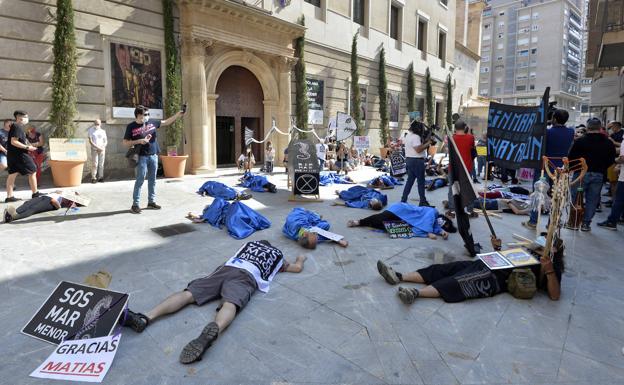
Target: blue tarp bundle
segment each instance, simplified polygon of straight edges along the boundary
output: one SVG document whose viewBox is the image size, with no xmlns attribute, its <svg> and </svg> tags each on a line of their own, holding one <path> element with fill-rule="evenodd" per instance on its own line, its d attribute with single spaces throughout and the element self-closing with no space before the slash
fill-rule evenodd
<svg viewBox="0 0 624 385">
<path fill-rule="evenodd" d="M 239 186 L 245 187 L 255 192 L 265 192 L 264 186 L 270 183 L 265 176 L 255 175 L 249 172 L 246 172 L 240 181 Z"/>
<path fill-rule="evenodd" d="M 297 207 L 292 210 L 288 215 L 284 224 L 282 231 L 287 237 L 293 240 L 298 240 L 300 229 L 308 229 L 315 226 L 325 230 L 329 230 L 330 224 L 315 213 L 305 209 Z M 321 240 L 322 236 L 318 238 Z"/>
<path fill-rule="evenodd" d="M 402 185 L 403 183 L 398 180 L 394 177 L 389 175 L 382 175 L 378 177 L 373 179 L 369 182 L 369 184 L 373 184 L 377 179 L 381 179 L 386 187 L 387 186 L 393 187 L 397 185 Z"/>
<path fill-rule="evenodd" d="M 346 176 L 340 175 L 335 172 L 323 171 L 321 173 L 320 171 L 319 184 L 322 186 L 333 184 L 352 184 L 355 182 L 348 180 Z"/>
<path fill-rule="evenodd" d="M 255 231 L 265 229 L 270 227 L 271 223 L 267 218 L 261 215 L 240 201 L 230 203 L 220 198 L 216 198 L 211 205 L 206 207 L 203 212 L 202 217 L 205 221 L 218 228 L 220 228 L 225 225 L 230 235 L 237 239 L 242 239 L 247 237 L 254 233 Z"/>
<path fill-rule="evenodd" d="M 411 226 L 414 233 L 419 237 L 427 237 L 427 233 L 441 234 L 442 229 L 437 220 L 438 212 L 436 208 L 423 206 L 421 207 L 406 203 L 396 203 L 390 206 L 389 206 L 387 210 L 393 213 Z"/>
<path fill-rule="evenodd" d="M 366 209 L 369 208 L 369 202 L 373 199 L 377 199 L 381 201 L 384 207 L 387 203 L 387 196 L 371 188 L 367 188 L 362 186 L 353 186 L 348 189 L 340 192 L 339 191 L 339 196 L 345 203 L 347 207 L 358 208 L 362 208 Z"/>
<path fill-rule="evenodd" d="M 238 194 L 236 190 L 220 182 L 214 181 L 207 181 L 198 189 L 198 194 L 211 196 L 215 198 L 219 198 L 227 200 L 231 200 L 235 199 Z"/>
</svg>

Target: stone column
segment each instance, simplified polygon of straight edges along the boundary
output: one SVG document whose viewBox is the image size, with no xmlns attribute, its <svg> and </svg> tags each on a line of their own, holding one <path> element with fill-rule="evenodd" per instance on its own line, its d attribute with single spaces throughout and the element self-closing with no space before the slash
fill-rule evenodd
<svg viewBox="0 0 624 385">
<path fill-rule="evenodd" d="M 275 115 L 277 126 L 281 131 L 289 132 L 291 128 L 291 77 L 292 69 L 296 62 L 296 59 L 288 57 L 280 57 L 280 65 L 278 66 L 279 96 L 279 100 L 276 107 Z M 287 147 L 291 136 L 279 135 L 276 145 L 276 152 L 278 152 L 280 161 L 283 157 L 283 150 Z"/>
<path fill-rule="evenodd" d="M 206 50 L 212 45 L 212 41 L 202 40 L 194 38 L 185 38 L 183 42 L 186 46 L 185 55 L 188 59 L 188 67 L 183 79 L 189 93 L 188 102 L 189 116 L 186 123 L 190 126 L 190 138 L 186 139 L 190 141 L 190 167 L 192 173 L 197 174 L 213 172 L 216 168 L 215 143 L 214 139 L 216 130 L 215 123 L 216 99 L 218 95 L 208 95 L 207 91 L 205 63 L 206 57 Z"/>
</svg>

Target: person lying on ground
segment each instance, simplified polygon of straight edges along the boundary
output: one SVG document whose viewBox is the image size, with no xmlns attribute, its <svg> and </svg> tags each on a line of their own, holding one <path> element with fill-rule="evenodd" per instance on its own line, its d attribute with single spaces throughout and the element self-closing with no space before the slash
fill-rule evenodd
<svg viewBox="0 0 624 385">
<path fill-rule="evenodd" d="M 4 211 L 4 222 L 7 223 L 17 220 L 26 218 L 39 213 L 57 210 L 61 208 L 69 208 L 78 206 L 82 206 L 69 199 L 61 197 L 62 192 L 61 190 L 57 190 L 51 193 L 46 193 L 38 197 L 30 199 L 17 208 L 11 205 L 7 206 Z M 75 195 L 79 195 L 76 191 Z"/>
<path fill-rule="evenodd" d="M 240 201 L 230 203 L 220 198 L 216 198 L 211 204 L 205 207 L 201 215 L 197 215 L 189 212 L 186 217 L 195 223 L 201 223 L 206 222 L 219 229 L 225 225 L 229 235 L 237 239 L 242 239 L 247 237 L 257 231 L 271 227 L 271 221 Z"/>
<path fill-rule="evenodd" d="M 425 206 L 418 206 L 407 203 L 395 203 L 382 212 L 359 220 L 350 220 L 346 223 L 348 227 L 356 227 L 361 226 L 370 227 L 381 230 L 385 230 L 384 222 L 405 222 L 412 226 L 413 233 L 418 237 L 427 237 L 431 239 L 436 239 L 438 235 L 442 236 L 444 240 L 448 238 L 448 232 L 455 232 L 456 230 L 450 220 L 442 215 L 433 207 Z"/>
<path fill-rule="evenodd" d="M 302 255 L 297 257 L 294 263 L 289 263 L 284 257 L 281 251 L 265 240 L 245 243 L 236 254 L 214 270 L 210 275 L 191 281 L 183 291 L 177 292 L 168 297 L 145 314 L 128 310 L 125 321 L 122 317 L 122 324 L 138 333 L 142 332 L 155 321 L 163 316 L 177 312 L 188 305 L 193 304 L 200 306 L 217 299 L 221 300 L 213 322 L 208 323 L 197 338 L 189 342 L 182 350 L 178 360 L 185 365 L 200 360 L 205 352 L 233 321 L 236 316 L 247 304 L 257 289 L 268 294 L 270 284 L 278 272 L 300 273 L 303 269 L 306 257 Z"/>
<path fill-rule="evenodd" d="M 382 175 L 375 178 L 368 182 L 367 187 L 370 188 L 388 189 L 392 189 L 396 186 L 402 184 L 398 179 L 392 176 L 388 175 Z"/>
<path fill-rule="evenodd" d="M 355 183 L 351 177 L 347 175 L 341 175 L 335 172 L 321 171 L 319 175 L 319 185 L 324 186 L 332 184 L 353 184 Z"/>
<path fill-rule="evenodd" d="M 406 304 L 411 304 L 418 298 L 440 298 L 449 303 L 460 302 L 467 299 L 492 297 L 497 294 L 508 291 L 507 281 L 513 269 L 490 270 L 481 260 L 459 261 L 441 264 L 435 264 L 412 272 L 400 273 L 380 260 L 377 263 L 378 272 L 389 284 L 394 285 L 401 283 L 416 283 L 428 285 L 419 289 L 399 286 L 397 293 L 401 301 Z M 535 276 L 538 289 L 546 290 L 551 300 L 558 300 L 560 296 L 560 283 L 564 269 L 563 242 L 557 240 L 553 260 L 548 257 L 540 259 L 540 264 L 528 266 Z"/>
<path fill-rule="evenodd" d="M 433 191 L 439 188 L 440 188 L 444 187 L 448 185 L 448 180 L 446 176 L 440 176 L 442 177 L 437 177 L 433 179 L 427 180 L 425 182 L 425 187 L 427 191 Z"/>
<path fill-rule="evenodd" d="M 530 201 L 517 199 L 491 199 L 485 198 L 485 210 L 506 213 L 511 213 L 517 215 L 529 215 L 531 210 Z M 473 203 L 473 210 L 481 210 L 484 205 L 484 198 L 477 198 Z"/>
<path fill-rule="evenodd" d="M 243 192 L 239 192 L 233 188 L 226 185 L 220 182 L 214 181 L 207 181 L 200 187 L 197 193 L 203 196 L 206 195 L 216 198 L 219 198 L 227 200 L 243 200 L 250 199 L 253 195 Z"/>
<path fill-rule="evenodd" d="M 277 191 L 276 186 L 268 181 L 266 177 L 261 175 L 257 175 L 250 172 L 246 172 L 239 180 L 239 186 L 248 188 L 252 191 L 257 192 L 267 192 L 276 193 Z"/>
<path fill-rule="evenodd" d="M 341 205 L 354 208 L 369 208 L 373 210 L 381 210 L 387 203 L 387 196 L 371 188 L 360 186 L 353 186 L 348 189 L 341 191 L 336 190 L 336 193 L 341 201 L 334 201 L 332 205 Z"/>
<path fill-rule="evenodd" d="M 312 230 L 315 228 L 322 230 L 329 231 L 330 225 L 327 221 L 323 220 L 321 216 L 311 211 L 296 206 L 288 215 L 285 221 L 282 231 L 287 238 L 297 241 L 303 247 L 309 249 L 315 249 L 318 242 L 329 241 L 335 242 L 342 247 L 348 247 L 348 242 L 342 236 L 335 234 L 335 240 L 327 238 Z"/>
</svg>

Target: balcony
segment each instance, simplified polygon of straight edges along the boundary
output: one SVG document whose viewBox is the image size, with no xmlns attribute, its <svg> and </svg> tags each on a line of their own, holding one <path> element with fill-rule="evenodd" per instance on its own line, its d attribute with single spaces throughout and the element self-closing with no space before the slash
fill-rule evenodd
<svg viewBox="0 0 624 385">
<path fill-rule="evenodd" d="M 624 65 L 624 1 L 620 0 L 591 0 L 589 4 L 588 25 L 587 61 L 586 66 L 586 76 L 593 77 L 596 71 L 602 71 L 617 70 Z"/>
<path fill-rule="evenodd" d="M 624 24 L 617 25 L 613 24 L 607 27 L 607 31 L 603 33 L 600 52 L 599 51 L 598 66 L 602 68 L 611 68 L 624 66 Z"/>
</svg>

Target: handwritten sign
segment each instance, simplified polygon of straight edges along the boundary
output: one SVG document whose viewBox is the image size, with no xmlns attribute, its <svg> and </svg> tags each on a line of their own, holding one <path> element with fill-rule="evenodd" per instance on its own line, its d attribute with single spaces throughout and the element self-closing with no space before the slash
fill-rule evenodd
<svg viewBox="0 0 624 385">
<path fill-rule="evenodd" d="M 389 156 L 391 164 L 391 171 L 393 176 L 399 176 L 404 174 L 407 172 L 405 159 L 401 152 L 397 151 L 392 151 Z"/>
<path fill-rule="evenodd" d="M 402 221 L 384 221 L 383 223 L 387 233 L 389 234 L 390 238 L 395 239 L 403 238 L 404 239 L 416 237 L 416 235 L 413 231 L 411 226 L 407 223 Z"/>
<path fill-rule="evenodd" d="M 87 161 L 86 140 L 82 138 L 73 139 L 57 138 L 49 138 L 50 158 L 51 160 L 68 161 Z"/>
<path fill-rule="evenodd" d="M 364 150 L 370 148 L 370 137 L 368 136 L 354 136 L 353 139 L 353 143 L 356 149 L 360 150 Z"/>
</svg>

